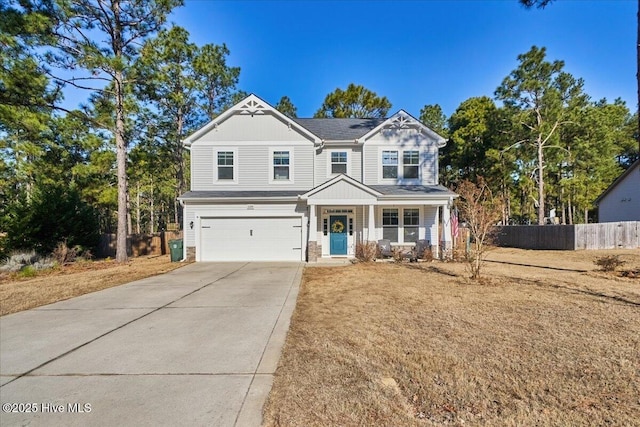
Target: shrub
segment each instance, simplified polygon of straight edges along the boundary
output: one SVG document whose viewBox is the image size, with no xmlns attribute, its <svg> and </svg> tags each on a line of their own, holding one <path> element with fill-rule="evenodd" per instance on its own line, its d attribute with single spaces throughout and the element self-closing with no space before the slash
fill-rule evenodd
<svg viewBox="0 0 640 427">
<path fill-rule="evenodd" d="M 374 242 L 367 242 L 363 243 L 356 243 L 356 251 L 355 256 L 359 261 L 364 262 L 371 262 L 375 260 L 378 256 L 378 245 Z"/>
<path fill-rule="evenodd" d="M 399 249 L 393 248 L 392 250 L 393 258 L 396 263 L 402 263 L 405 259 L 403 252 Z"/>
<path fill-rule="evenodd" d="M 30 199 L 24 193 L 0 210 L 0 229 L 4 229 L 7 233 L 2 240 L 2 245 L 6 251 L 13 251 L 34 250 L 40 253 L 52 253 L 60 241 L 65 241 L 71 248 L 80 245 L 87 247 L 96 247 L 99 239 L 99 226 L 97 212 L 88 204 L 82 200 L 78 190 L 60 185 L 44 184 L 37 184 Z"/>
<path fill-rule="evenodd" d="M 433 252 L 431 248 L 425 248 L 422 254 L 421 253 L 421 258 L 425 261 L 429 262 L 433 261 L 434 257 L 433 256 Z"/>
<path fill-rule="evenodd" d="M 615 271 L 619 267 L 625 264 L 626 262 L 620 259 L 618 255 L 609 255 L 607 256 L 599 257 L 594 260 L 594 264 L 598 265 L 602 271 L 609 272 Z"/>
<path fill-rule="evenodd" d="M 34 251 L 17 253 L 9 257 L 0 267 L 0 271 L 11 272 L 20 272 L 24 270 L 35 271 L 43 270 L 53 268 L 55 264 L 51 258 L 41 256 Z M 29 272 L 24 274 L 30 274 Z"/>
<path fill-rule="evenodd" d="M 78 247 L 70 248 L 67 245 L 66 241 L 58 243 L 52 254 L 56 261 L 61 265 L 67 264 L 76 260 L 78 253 Z"/>
</svg>

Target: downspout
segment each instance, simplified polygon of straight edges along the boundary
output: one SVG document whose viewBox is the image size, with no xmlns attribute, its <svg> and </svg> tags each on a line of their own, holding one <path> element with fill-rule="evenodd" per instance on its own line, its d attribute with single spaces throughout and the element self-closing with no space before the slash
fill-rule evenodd
<svg viewBox="0 0 640 427">
<path fill-rule="evenodd" d="M 182 199 L 178 199 L 179 203 L 183 210 L 183 257 L 181 261 L 179 262 L 185 262 L 187 261 L 187 257 L 186 250 L 187 252 L 186 242 L 186 238 L 187 226 L 186 219 L 187 221 L 186 215 L 184 211 L 184 202 Z"/>
</svg>

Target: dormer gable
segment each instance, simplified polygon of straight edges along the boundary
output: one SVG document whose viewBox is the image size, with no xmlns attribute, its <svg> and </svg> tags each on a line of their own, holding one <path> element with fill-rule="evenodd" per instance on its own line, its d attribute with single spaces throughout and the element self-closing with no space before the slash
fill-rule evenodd
<svg viewBox="0 0 640 427">
<path fill-rule="evenodd" d="M 381 136 L 389 138 L 401 139 L 406 138 L 408 139 L 425 138 L 435 143 L 438 148 L 443 148 L 446 144 L 446 139 L 441 136 L 426 126 L 410 114 L 403 110 L 399 111 L 359 138 L 357 142 L 363 143 L 377 136 Z"/>
</svg>

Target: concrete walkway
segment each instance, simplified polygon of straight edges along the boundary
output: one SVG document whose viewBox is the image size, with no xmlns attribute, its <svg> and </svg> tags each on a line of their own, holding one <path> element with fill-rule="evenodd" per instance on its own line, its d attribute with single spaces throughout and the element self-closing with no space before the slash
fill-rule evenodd
<svg viewBox="0 0 640 427">
<path fill-rule="evenodd" d="M 0 425 L 93 426 L 260 426 L 261 411 L 269 390 L 296 301 L 302 268 L 300 263 L 196 263 L 165 274 L 0 318 Z"/>
</svg>

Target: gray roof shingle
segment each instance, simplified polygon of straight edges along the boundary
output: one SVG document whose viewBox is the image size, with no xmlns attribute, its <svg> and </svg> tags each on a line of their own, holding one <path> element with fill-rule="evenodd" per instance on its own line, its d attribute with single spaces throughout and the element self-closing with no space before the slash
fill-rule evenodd
<svg viewBox="0 0 640 427">
<path fill-rule="evenodd" d="M 445 187 L 441 185 L 371 185 L 370 187 L 384 195 L 413 196 L 456 196 L 456 194 Z"/>
<path fill-rule="evenodd" d="M 354 140 L 363 136 L 387 120 L 383 118 L 367 118 L 363 119 L 355 118 L 294 118 L 293 120 L 320 138 L 327 141 L 336 140 Z"/>
</svg>

